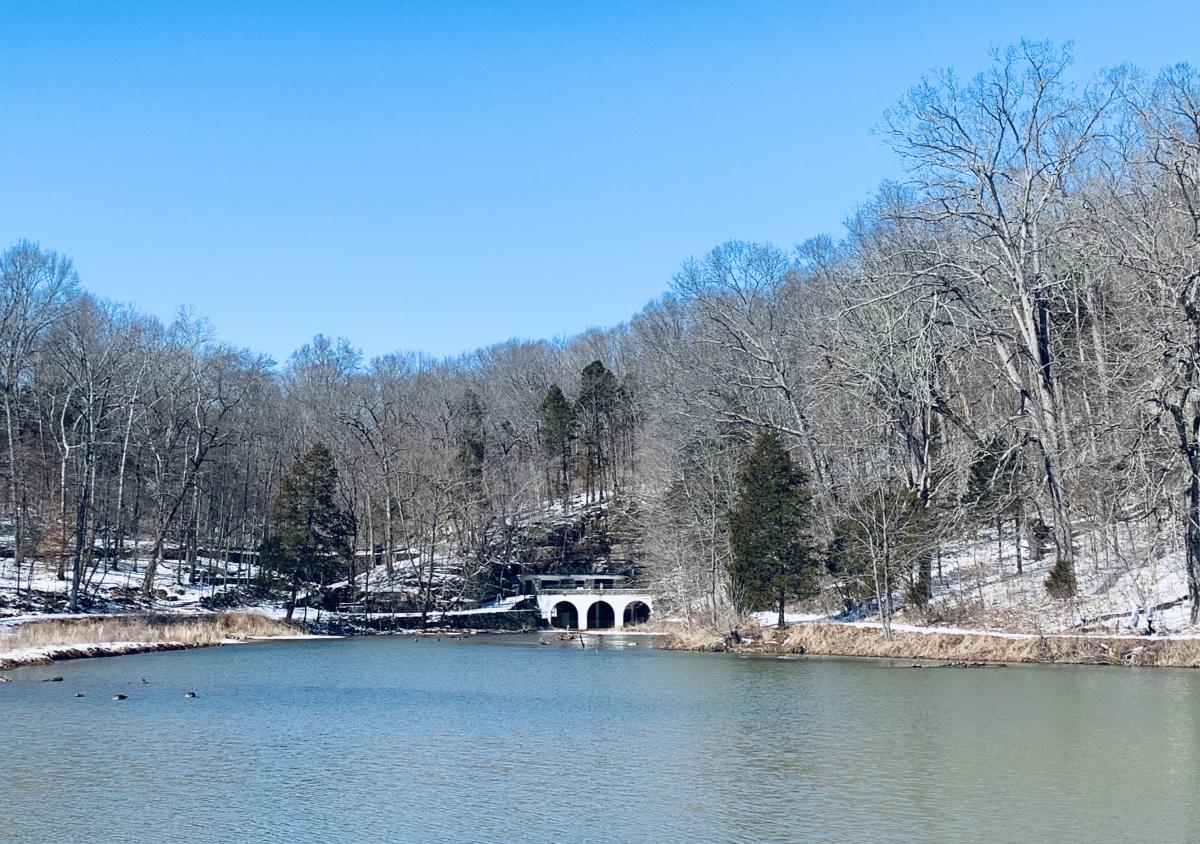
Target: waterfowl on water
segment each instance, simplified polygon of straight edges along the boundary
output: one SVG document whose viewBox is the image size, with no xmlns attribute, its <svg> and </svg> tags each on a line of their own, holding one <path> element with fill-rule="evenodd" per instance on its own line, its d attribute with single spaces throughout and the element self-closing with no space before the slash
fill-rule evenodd
<svg viewBox="0 0 1200 844">
<path fill-rule="evenodd" d="M 122 701 L 127 699 L 127 695 L 121 694 L 117 694 L 112 696 L 112 701 Z"/>
<path fill-rule="evenodd" d="M 85 697 L 85 693 L 81 692 L 77 692 L 74 696 L 77 698 L 81 698 Z"/>
<path fill-rule="evenodd" d="M 56 676 L 58 677 L 44 678 L 41 682 L 62 682 L 64 678 L 60 676 Z"/>
<path fill-rule="evenodd" d="M 188 699 L 193 699 L 197 697 L 196 693 L 193 691 L 186 691 L 183 696 Z"/>
</svg>

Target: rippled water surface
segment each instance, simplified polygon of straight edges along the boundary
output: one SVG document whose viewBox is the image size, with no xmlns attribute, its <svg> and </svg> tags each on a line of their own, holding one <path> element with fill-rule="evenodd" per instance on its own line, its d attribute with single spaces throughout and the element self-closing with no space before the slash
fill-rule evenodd
<svg viewBox="0 0 1200 844">
<path fill-rule="evenodd" d="M 1002 670 L 914 670 L 881 662 L 745 658 L 660 652 L 614 639 L 600 649 L 537 645 L 535 637 L 478 637 L 467 639 L 380 638 L 277 643 L 91 660 L 13 672 L 15 681 L 0 688 L 0 841 L 604 841 L 608 840 L 975 841 L 1200 841 L 1200 672 L 1020 666 Z"/>
</svg>

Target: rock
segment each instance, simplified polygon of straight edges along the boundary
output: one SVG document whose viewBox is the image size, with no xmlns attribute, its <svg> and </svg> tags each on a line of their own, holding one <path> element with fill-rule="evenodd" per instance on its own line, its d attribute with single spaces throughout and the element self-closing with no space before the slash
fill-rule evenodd
<svg viewBox="0 0 1200 844">
<path fill-rule="evenodd" d="M 127 699 L 127 695 L 121 694 L 117 694 L 112 696 L 112 701 L 122 701 Z"/>
<path fill-rule="evenodd" d="M 0 676 L 0 684 L 8 683 L 12 682 L 11 678 L 6 677 L 4 676 Z"/>
</svg>

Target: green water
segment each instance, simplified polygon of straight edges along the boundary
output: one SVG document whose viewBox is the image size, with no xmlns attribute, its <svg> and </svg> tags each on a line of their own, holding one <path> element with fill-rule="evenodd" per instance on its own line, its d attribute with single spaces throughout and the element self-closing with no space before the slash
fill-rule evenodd
<svg viewBox="0 0 1200 844">
<path fill-rule="evenodd" d="M 613 638 L 602 648 L 536 644 L 536 636 L 436 640 L 405 637 L 276 643 L 80 661 L 12 672 L 15 682 L 0 686 L 0 841 L 736 841 L 1200 841 L 1200 672 L 1072 667 L 914 670 L 881 662 L 804 659 L 759 659 L 660 652 Z M 37 682 L 61 674 L 63 683 Z"/>
</svg>

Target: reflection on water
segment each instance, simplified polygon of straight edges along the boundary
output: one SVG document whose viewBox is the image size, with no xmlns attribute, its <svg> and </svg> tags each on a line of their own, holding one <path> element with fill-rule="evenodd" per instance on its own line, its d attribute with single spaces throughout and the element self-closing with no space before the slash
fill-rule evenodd
<svg viewBox="0 0 1200 844">
<path fill-rule="evenodd" d="M 14 672 L 16 682 L 0 687 L 0 733 L 6 737 L 0 764 L 0 841 L 20 841 L 468 840 L 1145 841 L 1200 841 L 1200 813 L 1195 796 L 1200 775 L 1200 672 L 1072 667 L 1017 667 L 1001 670 L 914 670 L 881 662 L 759 659 L 659 652 L 635 637 L 539 644 L 536 637 L 476 637 L 436 639 L 405 637 L 282 643 L 92 660 Z M 35 682 L 59 674 L 64 683 Z"/>
</svg>

